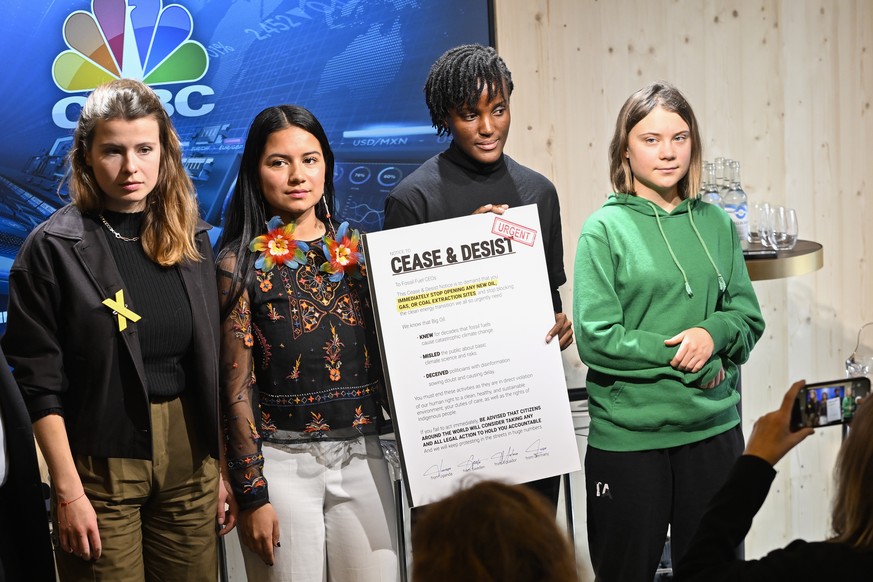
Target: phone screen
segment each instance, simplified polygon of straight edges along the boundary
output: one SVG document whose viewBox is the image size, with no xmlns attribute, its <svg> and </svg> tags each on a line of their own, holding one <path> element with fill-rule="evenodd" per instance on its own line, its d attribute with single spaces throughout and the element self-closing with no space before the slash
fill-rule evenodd
<svg viewBox="0 0 873 582">
<path fill-rule="evenodd" d="M 792 413 L 792 425 L 796 428 L 834 426 L 850 423 L 861 400 L 870 393 L 870 379 L 863 377 L 810 384 L 806 385 L 798 394 Z"/>
</svg>

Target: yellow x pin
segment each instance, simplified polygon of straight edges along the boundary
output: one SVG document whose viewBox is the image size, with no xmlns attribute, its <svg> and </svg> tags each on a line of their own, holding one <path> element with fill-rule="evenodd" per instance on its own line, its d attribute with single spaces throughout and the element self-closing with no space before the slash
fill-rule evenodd
<svg viewBox="0 0 873 582">
<path fill-rule="evenodd" d="M 113 310 L 113 314 L 117 315 L 119 331 L 124 331 L 126 328 L 128 319 L 133 322 L 138 322 L 141 318 L 141 316 L 127 308 L 124 302 L 123 290 L 119 290 L 115 296 L 115 301 L 110 298 L 104 299 L 102 303 Z"/>
</svg>

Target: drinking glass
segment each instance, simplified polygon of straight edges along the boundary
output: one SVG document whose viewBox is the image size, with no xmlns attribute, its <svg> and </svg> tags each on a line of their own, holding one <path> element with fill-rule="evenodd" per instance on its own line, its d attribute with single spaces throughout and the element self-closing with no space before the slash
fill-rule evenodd
<svg viewBox="0 0 873 582">
<path fill-rule="evenodd" d="M 768 228 L 768 214 L 770 210 L 769 204 L 765 202 L 759 202 L 751 205 L 749 209 L 749 242 L 762 244 L 764 246 L 768 246 L 767 234 Z"/>
<path fill-rule="evenodd" d="M 868 322 L 861 326 L 859 330 L 855 348 L 845 363 L 847 377 L 873 377 L 873 350 L 866 345 L 862 344 L 862 335 L 866 328 L 873 326 L 873 322 Z"/>
<path fill-rule="evenodd" d="M 781 206 L 773 206 L 769 212 L 768 229 L 768 234 L 770 245 L 777 250 L 790 250 L 795 246 L 798 235 L 798 225 L 795 209 Z"/>
</svg>

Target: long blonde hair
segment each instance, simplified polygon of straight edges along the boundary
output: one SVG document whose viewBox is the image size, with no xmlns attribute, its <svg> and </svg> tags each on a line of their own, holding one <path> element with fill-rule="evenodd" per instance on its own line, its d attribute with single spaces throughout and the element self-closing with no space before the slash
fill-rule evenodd
<svg viewBox="0 0 873 582">
<path fill-rule="evenodd" d="M 873 397 L 868 396 L 855 412 L 849 433 L 839 453 L 835 470 L 836 490 L 832 513 L 832 525 L 835 535 L 830 541 L 848 545 L 854 549 L 862 551 L 873 551 Z"/>
<path fill-rule="evenodd" d="M 159 125 L 161 155 L 159 175 L 155 189 L 148 195 L 140 237 L 146 254 L 155 262 L 163 266 L 173 266 L 188 260 L 197 262 L 203 260 L 195 245 L 194 236 L 199 216 L 193 185 L 182 164 L 180 140 L 158 96 L 146 84 L 130 79 L 119 79 L 99 86 L 88 97 L 82 109 L 74 134 L 73 145 L 68 157 L 71 198 L 82 213 L 98 213 L 103 210 L 105 196 L 98 186 L 92 169 L 86 162 L 86 155 L 92 146 L 97 122 L 117 119 L 130 120 L 153 117 Z"/>
</svg>

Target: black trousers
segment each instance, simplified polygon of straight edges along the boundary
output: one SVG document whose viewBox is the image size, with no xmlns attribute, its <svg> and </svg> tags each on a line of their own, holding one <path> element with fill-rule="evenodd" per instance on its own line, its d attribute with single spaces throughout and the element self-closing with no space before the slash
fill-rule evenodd
<svg viewBox="0 0 873 582">
<path fill-rule="evenodd" d="M 744 448 L 740 425 L 725 432 L 696 443 L 666 449 L 626 452 L 605 451 L 588 446 L 585 461 L 589 550 L 596 578 L 600 582 L 652 582 L 666 541 L 668 523 L 671 529 L 672 563 L 676 564 L 686 551 L 709 500 L 724 482 L 734 462 Z M 673 572 L 676 577 L 681 579 L 681 572 Z"/>
<path fill-rule="evenodd" d="M 560 487 L 560 476 L 555 476 L 524 483 L 524 485 L 536 491 L 545 497 L 549 501 L 553 508 L 557 511 L 557 506 Z"/>
</svg>

